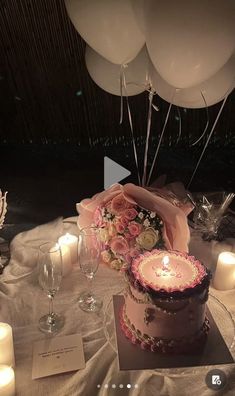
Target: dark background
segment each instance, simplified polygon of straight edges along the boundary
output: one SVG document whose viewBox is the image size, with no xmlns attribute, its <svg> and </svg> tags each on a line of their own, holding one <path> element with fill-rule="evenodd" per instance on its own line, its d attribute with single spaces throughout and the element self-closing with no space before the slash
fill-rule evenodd
<svg viewBox="0 0 235 396">
<path fill-rule="evenodd" d="M 9 210 L 6 221 L 10 223 L 41 223 L 60 215 L 67 216 L 76 214 L 75 205 L 81 198 L 89 196 L 103 189 L 103 156 L 107 155 L 132 171 L 132 176 L 126 180 L 137 182 L 127 114 L 125 109 L 123 125 L 119 125 L 120 109 L 120 98 L 102 91 L 89 77 L 84 60 L 85 44 L 68 18 L 63 0 L 0 0 L 0 188 L 8 191 Z M 173 107 L 167 127 L 153 179 L 166 172 L 169 181 L 179 179 L 187 185 L 208 135 L 197 145 L 192 148 L 192 144 L 201 134 L 207 120 L 205 109 L 180 109 L 182 124 L 182 136 L 178 143 L 179 117 L 177 108 Z M 229 97 L 198 172 L 191 186 L 192 191 L 224 190 L 235 191 L 235 117 L 234 113 L 235 93 L 233 92 Z M 140 163 L 143 163 L 143 149 L 145 140 L 148 96 L 144 93 L 130 99 L 130 103 Z M 149 162 L 151 164 L 166 115 L 169 104 L 155 96 L 154 103 L 161 109 L 153 115 Z M 210 128 L 222 103 L 209 107 Z"/>
</svg>

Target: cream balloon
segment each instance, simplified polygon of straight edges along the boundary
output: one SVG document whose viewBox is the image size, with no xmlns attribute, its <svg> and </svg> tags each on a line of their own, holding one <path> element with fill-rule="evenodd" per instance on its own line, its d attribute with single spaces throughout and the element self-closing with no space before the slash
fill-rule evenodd
<svg viewBox="0 0 235 396">
<path fill-rule="evenodd" d="M 235 53 L 229 60 L 214 76 L 195 87 L 181 89 L 177 89 L 166 82 L 155 69 L 153 65 L 150 65 L 150 77 L 152 81 L 152 84 L 157 93 L 160 97 L 168 102 L 181 107 L 188 108 L 201 108 L 206 107 L 205 100 L 208 107 L 219 102 L 235 88 Z M 204 102 L 203 95 L 205 99 Z"/>
<path fill-rule="evenodd" d="M 130 0 L 65 0 L 66 7 L 70 18 L 76 29 L 86 42 L 97 52 L 111 62 L 117 64 L 127 63 L 135 58 L 145 43 L 145 39 L 139 28 L 131 5 Z"/>
<path fill-rule="evenodd" d="M 85 54 L 85 58 L 87 69 L 90 75 L 93 80 L 99 87 L 108 92 L 115 95 L 120 95 L 120 76 L 121 66 L 116 64 L 111 63 L 101 56 L 91 48 L 87 45 Z M 126 89 L 128 96 L 136 95 L 144 91 L 147 81 L 148 75 L 149 59 L 146 47 L 144 47 L 133 61 L 128 64 L 124 71 L 125 78 L 126 82 Z M 125 90 L 123 90 L 124 97 L 126 94 Z"/>
<path fill-rule="evenodd" d="M 235 0 L 229 0 L 152 0 L 147 17 L 148 27 L 146 34 L 146 42 L 150 57 L 155 67 L 163 79 L 173 86 L 180 88 L 187 88 L 197 85 L 213 76 L 228 60 L 234 51 L 235 47 Z"/>
</svg>

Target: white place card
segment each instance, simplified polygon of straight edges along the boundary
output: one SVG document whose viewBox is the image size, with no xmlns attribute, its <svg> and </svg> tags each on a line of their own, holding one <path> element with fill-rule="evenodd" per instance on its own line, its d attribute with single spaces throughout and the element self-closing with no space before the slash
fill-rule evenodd
<svg viewBox="0 0 235 396">
<path fill-rule="evenodd" d="M 73 371 L 84 368 L 85 364 L 84 354 L 82 340 L 82 336 L 78 334 L 68 336 L 48 338 L 44 340 L 40 341 L 34 343 L 33 354 L 32 379 L 40 378 L 66 372 Z"/>
</svg>

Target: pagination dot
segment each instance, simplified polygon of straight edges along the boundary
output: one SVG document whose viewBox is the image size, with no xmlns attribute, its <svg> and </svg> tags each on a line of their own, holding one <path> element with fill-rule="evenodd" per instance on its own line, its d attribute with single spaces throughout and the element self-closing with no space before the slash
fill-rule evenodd
<svg viewBox="0 0 235 396">
<path fill-rule="evenodd" d="M 120 384 L 119 387 L 120 388 L 122 389 L 124 387 L 123 384 Z"/>
<path fill-rule="evenodd" d="M 107 389 L 108 388 L 108 384 L 105 384 L 104 387 L 105 388 Z"/>
<path fill-rule="evenodd" d="M 115 389 L 116 387 L 116 385 L 114 384 L 112 384 L 112 388 Z"/>
<path fill-rule="evenodd" d="M 131 389 L 129 388 L 131 388 L 131 384 L 127 384 L 127 388 Z"/>
<path fill-rule="evenodd" d="M 138 384 L 135 384 L 134 388 L 135 386 L 136 390 L 138 388 Z"/>
</svg>

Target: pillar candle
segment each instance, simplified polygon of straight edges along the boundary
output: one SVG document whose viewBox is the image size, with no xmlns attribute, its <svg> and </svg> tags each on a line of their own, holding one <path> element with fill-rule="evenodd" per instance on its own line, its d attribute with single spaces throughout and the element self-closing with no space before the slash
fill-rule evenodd
<svg viewBox="0 0 235 396">
<path fill-rule="evenodd" d="M 70 251 L 69 247 L 65 245 L 62 245 L 61 248 L 61 254 L 63 270 L 63 276 L 67 276 L 72 270 L 72 263 Z"/>
<path fill-rule="evenodd" d="M 62 276 L 66 276 L 72 269 L 72 266 L 70 252 L 68 247 L 66 246 L 61 247 L 58 243 L 59 249 L 58 251 L 54 251 L 51 255 L 51 261 L 52 261 L 54 265 L 61 264 L 62 266 Z"/>
<path fill-rule="evenodd" d="M 218 258 L 217 265 L 213 282 L 214 287 L 219 290 L 226 290 L 233 289 L 235 286 L 235 253 L 229 252 L 221 252 Z"/>
<path fill-rule="evenodd" d="M 12 329 L 10 325 L 6 323 L 1 322 L 0 325 L 0 364 L 4 364 L 15 367 L 15 364 L 14 349 L 13 342 Z"/>
<path fill-rule="evenodd" d="M 66 233 L 66 234 L 60 237 L 58 241 L 59 245 L 60 245 L 63 264 L 63 274 L 65 275 L 69 273 L 72 268 L 73 265 L 77 263 L 78 257 L 78 238 L 74 235 L 72 235 L 68 233 Z"/>
<path fill-rule="evenodd" d="M 3 396 L 14 396 L 15 394 L 15 376 L 14 371 L 10 366 L 4 365 L 0 365 L 0 395 Z"/>
</svg>

